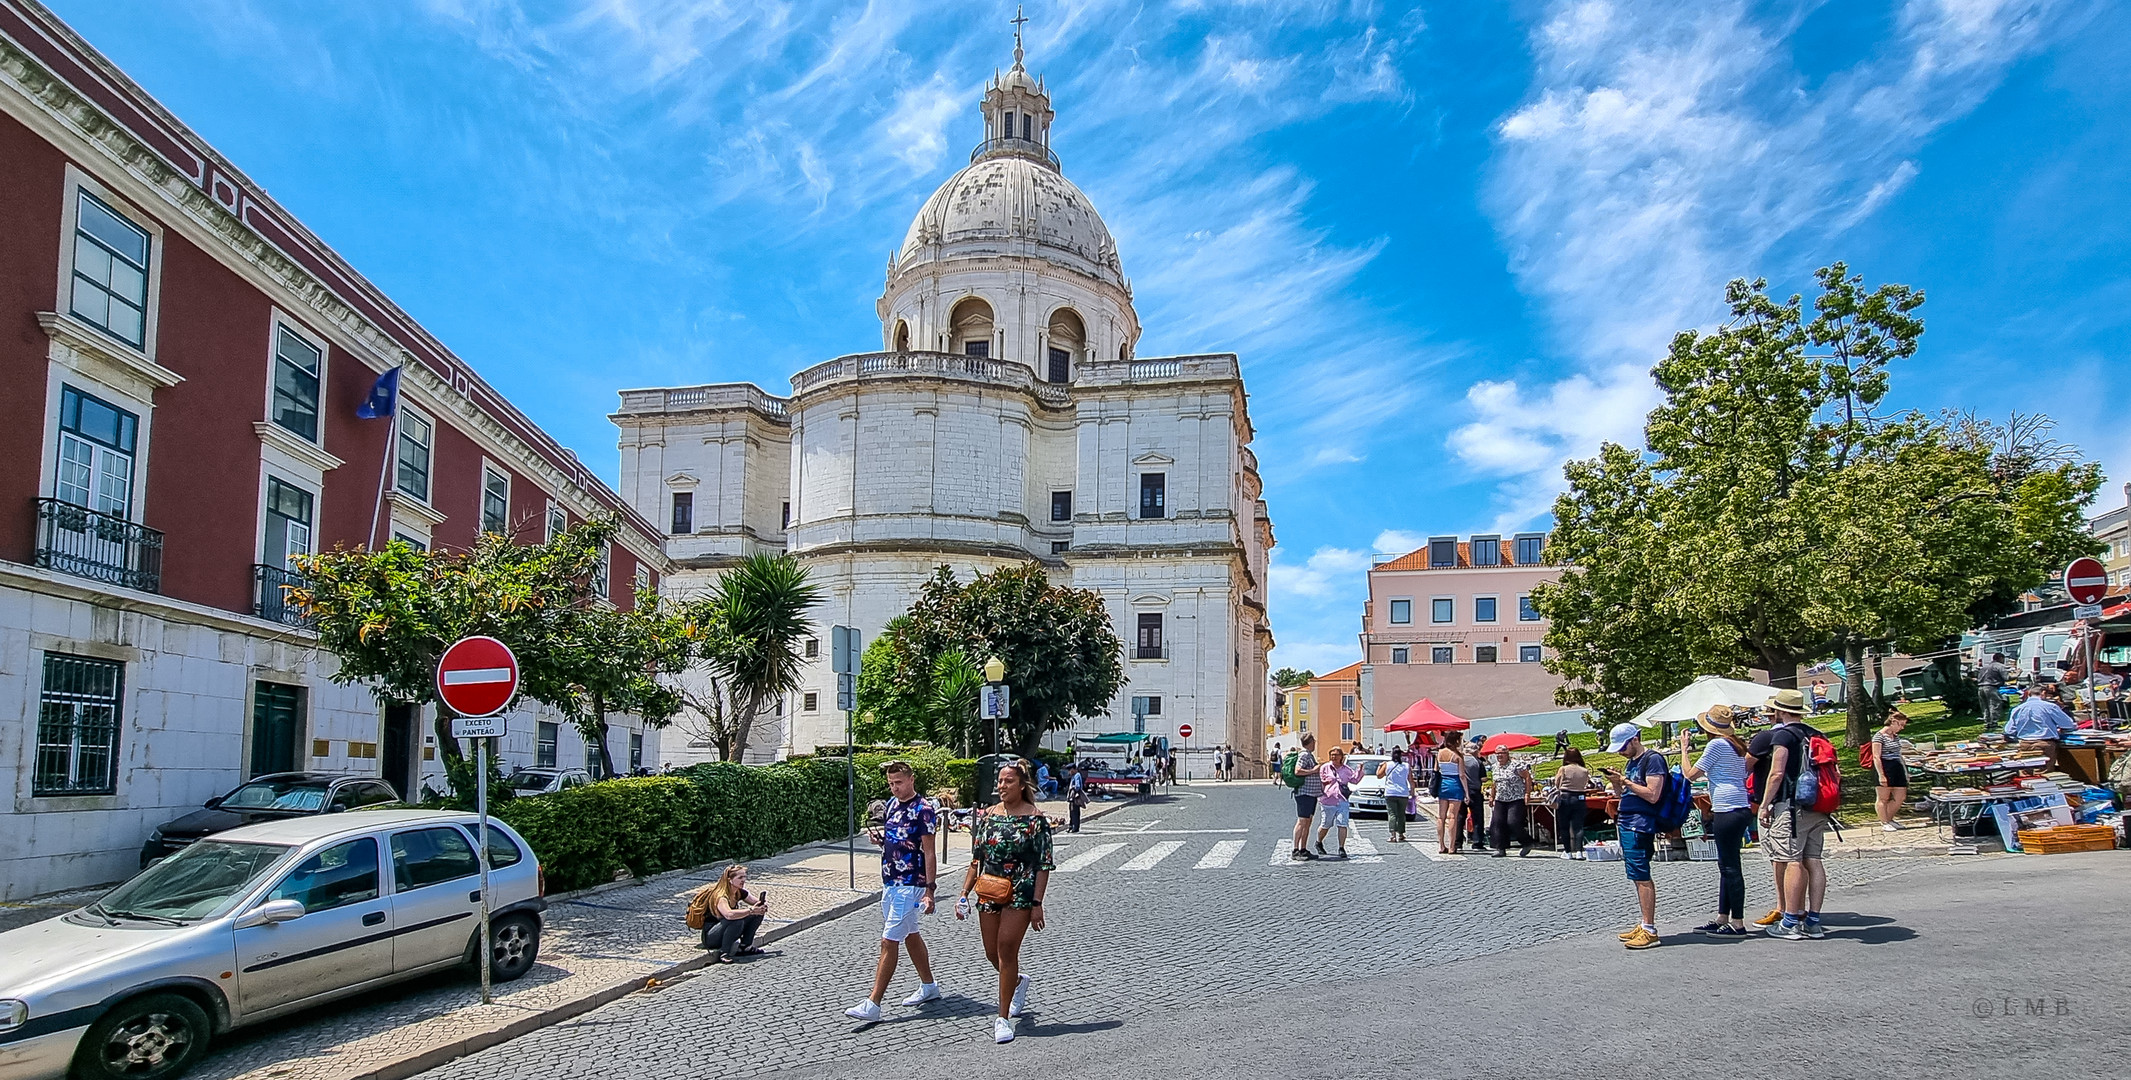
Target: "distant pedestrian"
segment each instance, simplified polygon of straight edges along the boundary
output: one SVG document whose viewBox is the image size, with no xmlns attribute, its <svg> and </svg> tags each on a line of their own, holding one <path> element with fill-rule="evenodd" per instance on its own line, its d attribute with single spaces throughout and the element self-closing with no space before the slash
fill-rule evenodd
<svg viewBox="0 0 2131 1080">
<path fill-rule="evenodd" d="M 1565 728 L 1558 731 L 1555 737 L 1553 757 L 1562 758 L 1571 747 L 1569 732 Z"/>
<path fill-rule="evenodd" d="M 1766 703 L 1778 725 L 1756 735 L 1748 747 L 1754 763 L 1753 781 L 1762 833 L 1761 847 L 1772 863 L 1780 908 L 1761 921 L 1771 936 L 1796 940 L 1826 936 L 1819 916 L 1827 882 L 1822 858 L 1825 836 L 1831 820 L 1828 814 L 1795 806 L 1795 795 L 1800 771 L 1807 766 L 1810 742 L 1825 735 L 1804 724 L 1804 700 L 1799 690 L 1781 690 Z"/>
<path fill-rule="evenodd" d="M 1319 770 L 1320 764 L 1314 756 L 1315 738 L 1313 734 L 1304 734 L 1302 738 L 1292 772 L 1299 781 L 1294 797 L 1298 819 L 1294 829 L 1291 858 L 1308 860 L 1317 857 L 1307 849 L 1308 831 L 1316 816 L 1319 799 L 1323 792 L 1323 785 Z"/>
<path fill-rule="evenodd" d="M 1346 840 L 1350 825 L 1349 800 L 1353 785 L 1359 782 L 1358 770 L 1346 763 L 1346 755 L 1340 748 L 1334 748 L 1330 753 L 1330 760 L 1320 768 L 1321 789 L 1320 804 L 1321 821 L 1316 838 L 1316 853 L 1347 860 Z M 1327 852 L 1323 843 L 1333 828 L 1337 830 L 1337 854 Z"/>
<path fill-rule="evenodd" d="M 1040 798 L 1053 798 L 1056 794 L 1055 783 L 1048 762 L 1038 761 L 1036 768 L 1036 774 L 1037 788 Z"/>
<path fill-rule="evenodd" d="M 1027 931 L 1044 929 L 1044 902 L 1050 872 L 1054 869 L 1052 840 L 1047 817 L 1037 808 L 1028 762 L 1018 760 L 1000 765 L 996 781 L 1000 801 L 973 828 L 973 850 L 957 906 L 957 919 L 966 918 L 972 893 L 976 893 L 981 933 L 987 958 L 998 972 L 998 1002 L 992 1030 L 996 1043 L 1011 1042 L 1015 1036 L 1012 1020 L 1028 1009 L 1032 979 L 1021 971 L 1020 950 Z"/>
<path fill-rule="evenodd" d="M 943 996 L 934 980 L 928 951 L 920 933 L 920 916 L 933 913 L 938 867 L 938 816 L 931 804 L 917 793 L 914 770 L 909 763 L 894 759 L 881 766 L 890 791 L 879 826 L 870 833 L 881 852 L 883 933 L 871 992 L 867 999 L 846 1011 L 847 1017 L 873 1023 L 882 1019 L 881 1004 L 891 983 L 897 964 L 899 947 L 907 949 L 920 978 L 920 987 L 901 1003 L 905 1006 L 918 1006 Z"/>
<path fill-rule="evenodd" d="M 1741 936 L 1748 932 L 1743 918 L 1745 890 L 1741 844 L 1753 817 L 1747 783 L 1749 773 L 1748 746 L 1736 733 L 1737 718 L 1730 706 L 1718 705 L 1697 717 L 1696 724 L 1711 737 L 1706 749 L 1689 765 L 1692 733 L 1683 729 L 1680 744 L 1683 778 L 1691 783 L 1707 776 L 1710 786 L 1710 804 L 1706 828 L 1716 847 L 1720 878 L 1716 918 L 1697 928 L 1700 932 L 1722 936 Z"/>
<path fill-rule="evenodd" d="M 766 894 L 753 897 L 747 890 L 747 866 L 734 862 L 722 871 L 719 880 L 710 888 L 705 923 L 701 938 L 701 948 L 711 951 L 713 963 L 728 962 L 740 956 L 759 954 L 762 950 L 754 945 L 754 939 L 767 912 Z"/>
<path fill-rule="evenodd" d="M 1812 698 L 1812 712 L 1817 713 L 1823 712 L 1829 709 L 1832 703 L 1827 692 L 1827 684 L 1821 680 L 1816 680 L 1811 684 Z"/>
<path fill-rule="evenodd" d="M 1460 732 L 1453 731 L 1445 734 L 1443 744 L 1435 753 L 1437 765 L 1437 835 L 1440 854 L 1456 854 L 1462 851 L 1464 835 L 1464 810 L 1468 797 L 1479 798 L 1479 792 L 1475 789 L 1468 793 L 1465 783 Z"/>
<path fill-rule="evenodd" d="M 1553 806 L 1555 817 L 1555 834 L 1565 859 L 1580 860 L 1584 858 L 1584 829 L 1588 807 L 1586 801 L 1592 789 L 1592 781 L 1580 750 L 1572 746 L 1564 751 L 1562 765 L 1556 775 L 1556 791 Z"/>
<path fill-rule="evenodd" d="M 1643 949 L 1661 944 L 1656 925 L 1656 893 L 1650 870 L 1657 830 L 1656 813 L 1668 775 L 1663 755 L 1644 747 L 1639 726 L 1624 722 L 1611 729 L 1608 750 L 1623 755 L 1626 770 L 1605 769 L 1609 784 L 1620 798 L 1617 832 L 1627 877 L 1636 891 L 1641 923 L 1620 938 L 1629 949 Z"/>
<path fill-rule="evenodd" d="M 1412 768 L 1403 750 L 1395 748 L 1390 751 L 1389 760 L 1379 767 L 1378 777 L 1384 780 L 1383 793 L 1386 810 L 1389 843 L 1404 843 L 1409 802 L 1413 794 L 1412 781 Z"/>
<path fill-rule="evenodd" d="M 1087 792 L 1087 779 L 1085 767 L 1075 766 L 1068 769 L 1068 782 L 1069 832 L 1078 834 L 1080 830 L 1082 813 L 1089 800 Z"/>
<path fill-rule="evenodd" d="M 1236 764 L 1236 755 L 1233 747 L 1223 749 L 1222 753 L 1223 771 L 1222 779 L 1229 782 L 1235 778 Z"/>
<path fill-rule="evenodd" d="M 1514 839 L 1519 846 L 1519 857 L 1529 857 L 1531 847 L 1528 820 L 1527 796 L 1534 780 L 1529 765 L 1515 761 L 1507 747 L 1497 751 L 1492 768 L 1494 825 L 1493 832 L 1493 857 L 1501 858 L 1506 856 L 1508 844 Z"/>
<path fill-rule="evenodd" d="M 1488 847 L 1487 818 L 1487 801 L 1484 794 L 1486 774 L 1485 760 L 1479 753 L 1480 742 L 1476 740 L 1464 748 L 1461 764 L 1467 795 L 1465 806 L 1468 829 L 1468 841 L 1476 850 Z"/>
<path fill-rule="evenodd" d="M 1909 782 L 1900 736 L 1909 718 L 1897 708 L 1890 712 L 1885 723 L 1871 740 L 1876 784 L 1876 811 L 1883 831 L 1896 832 L 1902 830 L 1896 819 L 1906 798 Z"/>
<path fill-rule="evenodd" d="M 1997 727 L 2005 710 L 2002 690 L 2007 684 L 2010 674 L 2003 654 L 1994 652 L 1985 662 L 1978 666 L 1977 677 L 1978 693 L 1985 730 Z"/>
</svg>

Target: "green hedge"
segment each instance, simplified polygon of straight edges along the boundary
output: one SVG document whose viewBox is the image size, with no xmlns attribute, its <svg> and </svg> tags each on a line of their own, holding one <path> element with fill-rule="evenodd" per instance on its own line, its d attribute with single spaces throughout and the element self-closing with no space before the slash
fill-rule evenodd
<svg viewBox="0 0 2131 1080">
<path fill-rule="evenodd" d="M 759 858 L 811 842 L 844 836 L 847 817 L 845 763 L 839 758 L 799 758 L 762 767 L 713 762 L 659 777 L 613 779 L 545 795 L 513 799 L 496 807 L 495 814 L 523 835 L 541 861 L 551 890 L 571 890 L 609 882 L 625 871 L 636 877 L 722 860 Z M 921 793 L 952 796 L 966 806 L 974 793 L 975 761 L 950 758 L 945 751 L 927 748 L 905 754 L 856 754 L 858 810 L 889 793 L 879 765 L 895 756 L 912 762 Z"/>
</svg>

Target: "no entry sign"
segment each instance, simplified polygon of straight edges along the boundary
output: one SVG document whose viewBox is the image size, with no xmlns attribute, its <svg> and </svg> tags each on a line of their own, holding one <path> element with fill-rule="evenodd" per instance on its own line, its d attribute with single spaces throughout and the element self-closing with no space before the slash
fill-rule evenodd
<svg viewBox="0 0 2131 1080">
<path fill-rule="evenodd" d="M 1193 735 L 1193 728 L 1191 724 L 1186 723 L 1179 726 L 1178 731 L 1181 738 L 1188 739 Z"/>
<path fill-rule="evenodd" d="M 457 641 L 446 650 L 438 664 L 437 687 L 440 699 L 460 716 L 477 717 L 493 715 L 509 704 L 518 688 L 519 668 L 514 655 L 504 643 L 490 636 L 472 636 Z"/>
<path fill-rule="evenodd" d="M 2108 583 L 2106 571 L 2102 563 L 2092 557 L 2083 557 L 2070 562 L 2065 572 L 2065 583 L 2068 593 L 2075 602 L 2082 605 L 2098 604 L 2106 593 Z"/>
</svg>

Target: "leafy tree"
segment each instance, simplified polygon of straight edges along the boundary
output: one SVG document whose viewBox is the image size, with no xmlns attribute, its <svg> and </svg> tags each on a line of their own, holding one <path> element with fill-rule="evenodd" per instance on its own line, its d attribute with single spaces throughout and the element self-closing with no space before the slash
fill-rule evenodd
<svg viewBox="0 0 2131 1080">
<path fill-rule="evenodd" d="M 556 650 L 557 661 L 565 667 L 570 693 L 559 705 L 588 744 L 598 748 L 604 776 L 618 775 L 608 741 L 608 716 L 614 713 L 635 714 L 647 728 L 666 728 L 682 706 L 682 698 L 668 678 L 689 667 L 700 644 L 694 626 L 678 608 L 649 588 L 636 590 L 633 607 L 625 612 L 600 605 L 573 606 L 556 628 L 567 646 Z"/>
<path fill-rule="evenodd" d="M 1277 687 L 1284 688 L 1290 688 L 1305 685 L 1316 677 L 1314 673 L 1308 669 L 1298 670 L 1288 667 L 1282 667 L 1274 673 L 1274 680 Z"/>
<path fill-rule="evenodd" d="M 1967 628 L 2002 592 L 2042 580 L 2100 481 L 2081 462 L 1992 452 L 1998 429 L 1962 420 L 1883 412 L 1891 365 L 1915 353 L 1923 294 L 1898 284 L 1870 290 L 1840 262 L 1816 273 L 1820 291 L 1809 320 L 1797 295 L 1780 304 L 1766 295 L 1764 282 L 1733 281 L 1727 292 L 1733 318 L 1713 333 L 1681 332 L 1653 373 L 1665 397 L 1645 423 L 1646 455 L 1609 443 L 1593 460 L 1569 463 L 1547 557 L 1566 566 L 1559 582 L 1534 589 L 1534 603 L 1549 620 L 1550 669 L 1570 680 L 1556 695 L 1561 704 L 1591 706 L 1608 723 L 1624 718 L 1704 672 L 1732 674 L 1759 667 L 1779 686 L 1792 686 L 1800 663 L 1841 655 L 1852 673 L 1851 737 L 1864 737 L 1863 654 L 1877 645 L 1924 651 Z"/>
<path fill-rule="evenodd" d="M 725 572 L 709 595 L 682 606 L 685 618 L 694 625 L 699 657 L 707 664 L 715 692 L 722 694 L 722 704 L 712 711 L 720 718 L 714 726 L 722 759 L 737 762 L 751 737 L 753 725 L 767 706 L 798 688 L 802 666 L 801 647 L 815 627 L 806 614 L 819 600 L 820 590 L 808 581 L 807 570 L 788 556 L 754 555 Z"/>
<path fill-rule="evenodd" d="M 449 773 L 464 757 L 450 730 L 451 711 L 436 698 L 435 666 L 448 645 L 468 635 L 490 635 L 510 645 L 520 664 L 522 695 L 568 712 L 580 693 L 585 610 L 595 605 L 588 582 L 602 546 L 618 528 L 613 520 L 586 521 L 539 545 L 521 545 L 495 534 L 483 534 L 467 552 L 423 551 L 397 540 L 381 550 L 347 549 L 299 557 L 297 567 L 305 583 L 289 590 L 289 600 L 313 623 L 323 648 L 339 659 L 331 678 L 341 684 L 367 682 L 381 700 L 436 705 L 435 735 Z"/>
<path fill-rule="evenodd" d="M 944 565 L 922 588 L 918 601 L 868 648 L 860 683 L 860 709 L 873 712 L 884 735 L 907 738 L 919 732 L 944 745 L 958 745 L 973 738 L 955 730 L 954 718 L 971 715 L 982 664 L 995 655 L 1005 664 L 1014 702 L 1000 733 L 1007 746 L 1024 755 L 1032 753 L 1046 732 L 1070 727 L 1076 718 L 1101 715 L 1124 684 L 1123 645 L 1111 626 L 1111 615 L 1096 592 L 1052 585 L 1041 568 L 1030 564 L 981 574 L 965 585 Z"/>
</svg>

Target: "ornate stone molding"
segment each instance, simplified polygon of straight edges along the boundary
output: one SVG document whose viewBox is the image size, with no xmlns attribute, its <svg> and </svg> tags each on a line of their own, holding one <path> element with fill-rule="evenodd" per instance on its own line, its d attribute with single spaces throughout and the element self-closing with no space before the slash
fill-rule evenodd
<svg viewBox="0 0 2131 1080">
<path fill-rule="evenodd" d="M 71 316 L 52 312 L 38 312 L 36 319 L 55 345 L 115 368 L 130 381 L 137 381 L 152 389 L 168 388 L 185 381 L 183 376 L 158 364 L 141 351 L 126 345 Z"/>
<path fill-rule="evenodd" d="M 269 421 L 257 421 L 252 425 L 262 443 L 272 446 L 283 453 L 318 470 L 321 474 L 338 468 L 344 464 L 343 460 L 327 452 L 320 447 L 291 433 Z"/>
<path fill-rule="evenodd" d="M 426 522 L 431 529 L 447 520 L 447 515 L 435 509 L 431 506 L 396 489 L 387 493 L 386 500 L 395 517 Z"/>
</svg>

